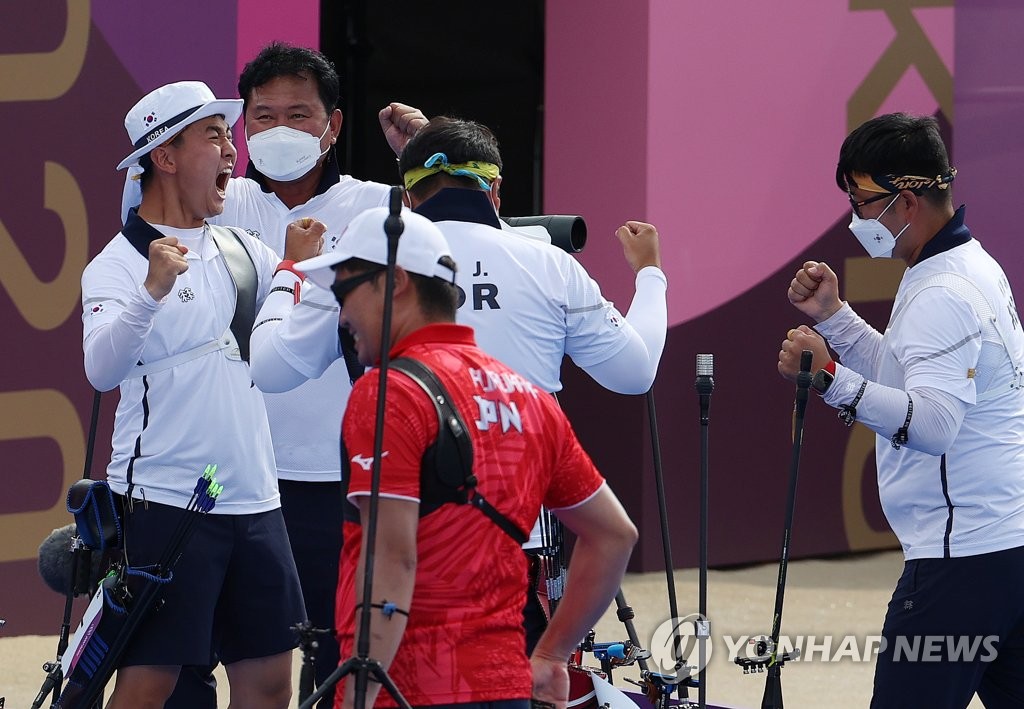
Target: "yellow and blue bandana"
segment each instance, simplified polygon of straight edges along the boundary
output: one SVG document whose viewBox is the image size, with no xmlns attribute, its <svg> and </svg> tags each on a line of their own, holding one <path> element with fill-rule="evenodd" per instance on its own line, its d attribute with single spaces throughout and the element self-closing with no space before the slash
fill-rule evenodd
<svg viewBox="0 0 1024 709">
<path fill-rule="evenodd" d="M 407 190 L 412 188 L 415 184 L 429 176 L 443 172 L 455 176 L 464 176 L 474 178 L 483 190 L 489 190 L 492 182 L 499 176 L 500 172 L 498 166 L 492 163 L 473 161 L 455 164 L 450 164 L 445 153 L 439 151 L 426 160 L 423 166 L 410 169 L 404 175 L 404 182 Z"/>
</svg>

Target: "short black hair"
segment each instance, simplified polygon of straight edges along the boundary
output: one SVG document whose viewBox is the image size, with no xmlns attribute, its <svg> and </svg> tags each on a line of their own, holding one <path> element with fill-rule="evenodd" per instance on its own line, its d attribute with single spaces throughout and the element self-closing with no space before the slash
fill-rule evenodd
<svg viewBox="0 0 1024 709">
<path fill-rule="evenodd" d="M 421 167 L 434 153 L 444 152 L 450 163 L 455 164 L 473 161 L 493 163 L 501 170 L 502 162 L 498 140 L 489 128 L 474 121 L 442 116 L 438 116 L 430 120 L 406 145 L 399 158 L 399 170 L 401 175 L 416 167 Z M 479 183 L 471 177 L 458 177 L 440 173 L 419 181 L 409 192 L 419 198 L 433 192 L 438 185 L 470 187 L 479 190 Z"/>
<path fill-rule="evenodd" d="M 938 122 L 932 116 L 916 116 L 904 113 L 892 113 L 879 116 L 866 122 L 853 131 L 842 144 L 836 171 L 836 183 L 842 191 L 848 191 L 852 173 L 857 172 L 873 175 L 913 175 L 932 177 L 949 174 L 950 168 L 947 150 L 940 133 Z M 911 190 L 938 205 L 951 202 L 951 189 L 932 188 Z"/>
<path fill-rule="evenodd" d="M 424 314 L 437 321 L 454 322 L 459 300 L 458 288 L 452 283 L 439 277 L 434 277 L 413 273 L 408 273 L 417 293 L 420 306 Z M 355 273 L 361 273 L 382 268 L 381 264 L 358 258 L 350 258 L 334 266 L 335 270 L 344 268 Z M 437 262 L 451 269 L 454 273 L 457 265 L 450 256 L 444 255 Z"/>
<path fill-rule="evenodd" d="M 246 64 L 239 78 L 238 87 L 239 96 L 244 100 L 243 110 L 247 108 L 251 92 L 275 78 L 285 76 L 314 79 L 317 83 L 318 93 L 326 111 L 329 115 L 338 105 L 340 98 L 340 80 L 334 65 L 321 53 L 311 49 L 295 46 L 279 41 L 274 41 L 259 52 L 256 57 Z"/>
</svg>

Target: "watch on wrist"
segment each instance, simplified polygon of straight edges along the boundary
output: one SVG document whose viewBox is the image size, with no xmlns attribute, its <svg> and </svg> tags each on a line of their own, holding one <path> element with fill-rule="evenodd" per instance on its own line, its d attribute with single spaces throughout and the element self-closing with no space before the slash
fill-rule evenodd
<svg viewBox="0 0 1024 709">
<path fill-rule="evenodd" d="M 811 382 L 811 387 L 820 395 L 824 396 L 830 386 L 834 380 L 834 374 L 825 368 L 821 368 L 813 375 Z"/>
</svg>

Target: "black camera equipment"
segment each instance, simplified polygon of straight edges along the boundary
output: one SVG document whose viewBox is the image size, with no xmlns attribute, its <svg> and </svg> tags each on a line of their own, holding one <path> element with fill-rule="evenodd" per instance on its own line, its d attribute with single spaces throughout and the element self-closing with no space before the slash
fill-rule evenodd
<svg viewBox="0 0 1024 709">
<path fill-rule="evenodd" d="M 216 465 L 208 465 L 204 473 L 198 478 L 187 506 L 182 510 L 176 527 L 156 564 L 142 567 L 131 566 L 126 556 L 102 581 L 92 601 L 76 637 L 75 653 L 67 669 L 67 683 L 54 706 L 64 709 L 90 709 L 95 706 L 135 632 L 150 612 L 162 605 L 161 592 L 165 584 L 172 582 L 174 568 L 193 533 L 200 516 L 209 513 L 224 488 L 215 480 Z"/>
<path fill-rule="evenodd" d="M 48 695 L 52 695 L 52 706 L 56 706 L 64 679 L 63 658 L 70 640 L 71 617 L 74 598 L 78 595 L 91 593 L 94 580 L 89 570 L 93 565 L 91 551 L 76 532 L 66 536 L 66 527 L 52 532 L 40 548 L 39 567 L 44 580 L 52 588 L 63 588 L 65 595 L 65 605 L 58 640 L 56 659 L 43 664 L 42 669 L 46 672 L 46 676 L 32 704 L 32 709 L 39 709 Z M 89 480 L 100 408 L 101 393 L 95 390 L 91 414 L 89 435 L 82 480 Z"/>
<path fill-rule="evenodd" d="M 787 503 L 771 634 L 769 638 L 762 638 L 755 644 L 755 657 L 737 657 L 733 661 L 743 668 L 744 674 L 767 671 L 766 682 L 761 709 L 783 709 L 781 682 L 781 669 L 787 661 L 794 660 L 799 656 L 799 648 L 789 652 L 778 653 L 786 579 L 802 443 L 805 412 L 811 378 L 810 370 L 813 354 L 808 349 L 801 352 L 800 370 L 796 382 L 796 394 L 793 418 L 793 433 Z"/>
<path fill-rule="evenodd" d="M 586 243 L 587 237 L 587 229 L 585 221 L 581 216 L 567 215 L 542 215 L 538 216 L 501 217 L 502 221 L 514 228 L 523 227 L 539 226 L 545 229 L 550 236 L 552 244 L 569 253 L 578 253 L 582 251 Z"/>
</svg>

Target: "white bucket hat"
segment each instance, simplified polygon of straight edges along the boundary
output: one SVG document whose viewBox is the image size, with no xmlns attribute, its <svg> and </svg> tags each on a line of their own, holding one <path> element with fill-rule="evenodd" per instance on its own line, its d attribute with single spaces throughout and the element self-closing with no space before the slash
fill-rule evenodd
<svg viewBox="0 0 1024 709">
<path fill-rule="evenodd" d="M 210 116 L 223 115 L 228 125 L 233 125 L 241 115 L 243 104 L 242 99 L 217 99 L 205 83 L 197 81 L 183 81 L 165 85 L 149 93 L 136 103 L 125 117 L 125 128 L 136 149 L 117 165 L 117 170 L 129 168 L 122 195 L 122 224 L 126 221 L 130 209 L 139 205 L 142 198 L 139 178 L 143 171 L 139 164 L 140 158 L 173 137 L 189 125 Z"/>
<path fill-rule="evenodd" d="M 202 119 L 215 115 L 223 115 L 229 126 L 233 125 L 241 115 L 243 103 L 242 99 L 217 99 L 205 83 L 197 81 L 183 81 L 162 86 L 143 97 L 125 116 L 125 128 L 136 149 L 118 164 L 118 170 L 138 163 L 139 158 L 165 142 L 189 125 Z"/>
<path fill-rule="evenodd" d="M 357 258 L 381 265 L 387 265 L 387 237 L 384 230 L 384 223 L 389 214 L 387 206 L 367 209 L 353 219 L 342 233 L 333 251 L 297 263 L 294 267 L 304 273 L 308 279 L 318 286 L 328 289 L 336 281 L 333 267 L 349 259 Z M 396 265 L 408 272 L 430 277 L 437 277 L 451 283 L 455 282 L 455 270 L 439 262 L 445 256 L 451 258 L 451 251 L 443 234 L 435 224 L 425 217 L 404 208 L 401 215 L 404 225 L 404 229 L 398 241 Z"/>
</svg>

